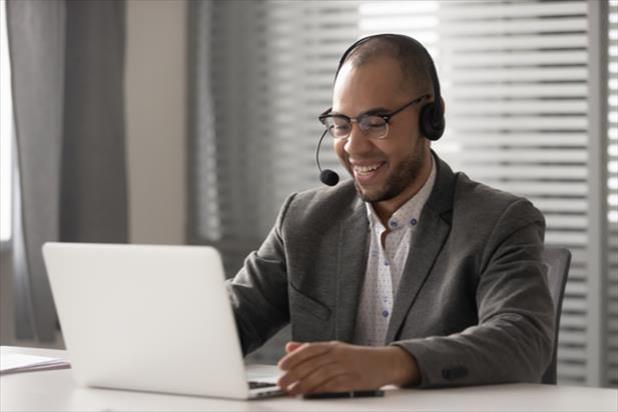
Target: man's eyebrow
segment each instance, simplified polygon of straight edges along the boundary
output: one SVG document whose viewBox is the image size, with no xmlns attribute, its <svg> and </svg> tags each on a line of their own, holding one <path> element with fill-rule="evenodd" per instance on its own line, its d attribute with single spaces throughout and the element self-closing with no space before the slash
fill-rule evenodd
<svg viewBox="0 0 618 412">
<path fill-rule="evenodd" d="M 391 110 L 383 107 L 375 107 L 377 108 L 372 108 L 359 114 L 356 117 L 367 115 L 382 114 L 387 113 Z M 344 116 L 349 117 L 349 116 L 339 112 L 333 110 L 328 114 L 333 115 Z"/>
</svg>

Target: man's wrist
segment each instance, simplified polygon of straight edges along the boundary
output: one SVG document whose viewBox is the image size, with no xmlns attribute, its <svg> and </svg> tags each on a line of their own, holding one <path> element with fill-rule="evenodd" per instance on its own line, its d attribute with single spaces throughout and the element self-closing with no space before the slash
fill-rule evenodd
<svg viewBox="0 0 618 412">
<path fill-rule="evenodd" d="M 393 373 L 390 384 L 393 384 L 399 386 L 406 386 L 417 385 L 420 381 L 420 373 L 415 359 L 408 351 L 398 346 L 387 346 L 390 360 L 390 366 Z"/>
</svg>

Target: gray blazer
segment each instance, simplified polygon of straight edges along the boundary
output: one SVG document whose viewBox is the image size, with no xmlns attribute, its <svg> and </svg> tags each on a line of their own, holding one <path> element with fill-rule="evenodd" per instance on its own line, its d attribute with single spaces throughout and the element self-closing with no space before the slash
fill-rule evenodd
<svg viewBox="0 0 618 412">
<path fill-rule="evenodd" d="M 420 369 L 422 387 L 515 382 L 539 382 L 552 354 L 553 310 L 541 257 L 545 225 L 543 216 L 529 201 L 470 180 L 464 173 L 454 174 L 448 165 L 436 157 L 437 174 L 434 188 L 423 210 L 395 299 L 386 339 L 387 344 L 399 345 L 413 355 Z M 367 260 L 368 240 L 368 221 L 364 204 L 357 195 L 352 181 L 346 181 L 333 188 L 322 188 L 291 195 L 284 203 L 275 225 L 259 249 L 248 256 L 243 267 L 228 284 L 243 350 L 246 354 L 257 348 L 290 321 L 292 336 L 297 341 L 352 341 L 357 308 Z"/>
</svg>

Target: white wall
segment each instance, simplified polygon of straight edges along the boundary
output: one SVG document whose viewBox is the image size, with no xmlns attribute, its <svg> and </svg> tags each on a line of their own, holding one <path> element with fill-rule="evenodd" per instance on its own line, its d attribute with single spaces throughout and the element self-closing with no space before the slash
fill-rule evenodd
<svg viewBox="0 0 618 412">
<path fill-rule="evenodd" d="M 186 166 L 186 60 L 187 48 L 186 35 L 187 1 L 159 1 L 129 0 L 127 8 L 127 46 L 125 84 L 126 95 L 130 238 L 131 243 L 149 243 L 178 244 L 185 242 L 186 190 L 185 170 Z"/>
</svg>

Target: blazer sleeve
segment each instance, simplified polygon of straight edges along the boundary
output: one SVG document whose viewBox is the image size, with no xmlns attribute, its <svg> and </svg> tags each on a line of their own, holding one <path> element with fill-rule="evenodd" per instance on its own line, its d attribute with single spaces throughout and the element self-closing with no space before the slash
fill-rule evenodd
<svg viewBox="0 0 618 412">
<path fill-rule="evenodd" d="M 233 278 L 227 281 L 227 286 L 244 356 L 258 348 L 289 322 L 286 258 L 282 232 L 283 223 L 288 208 L 295 196 L 294 194 L 286 199 L 280 211 L 274 226 L 258 250 L 251 252 L 245 260 L 243 266 Z"/>
<path fill-rule="evenodd" d="M 550 361 L 553 347 L 553 329 L 554 319 L 553 306 L 545 277 L 546 270 L 541 258 L 545 225 L 543 215 L 527 201 L 520 199 L 509 205 L 498 219 L 482 252 L 481 266 L 477 280 L 476 297 L 478 324 L 467 328 L 461 332 L 446 336 L 438 336 L 397 341 L 392 343 L 405 349 L 415 358 L 421 374 L 421 387 L 432 387 L 510 382 L 538 382 Z"/>
</svg>

